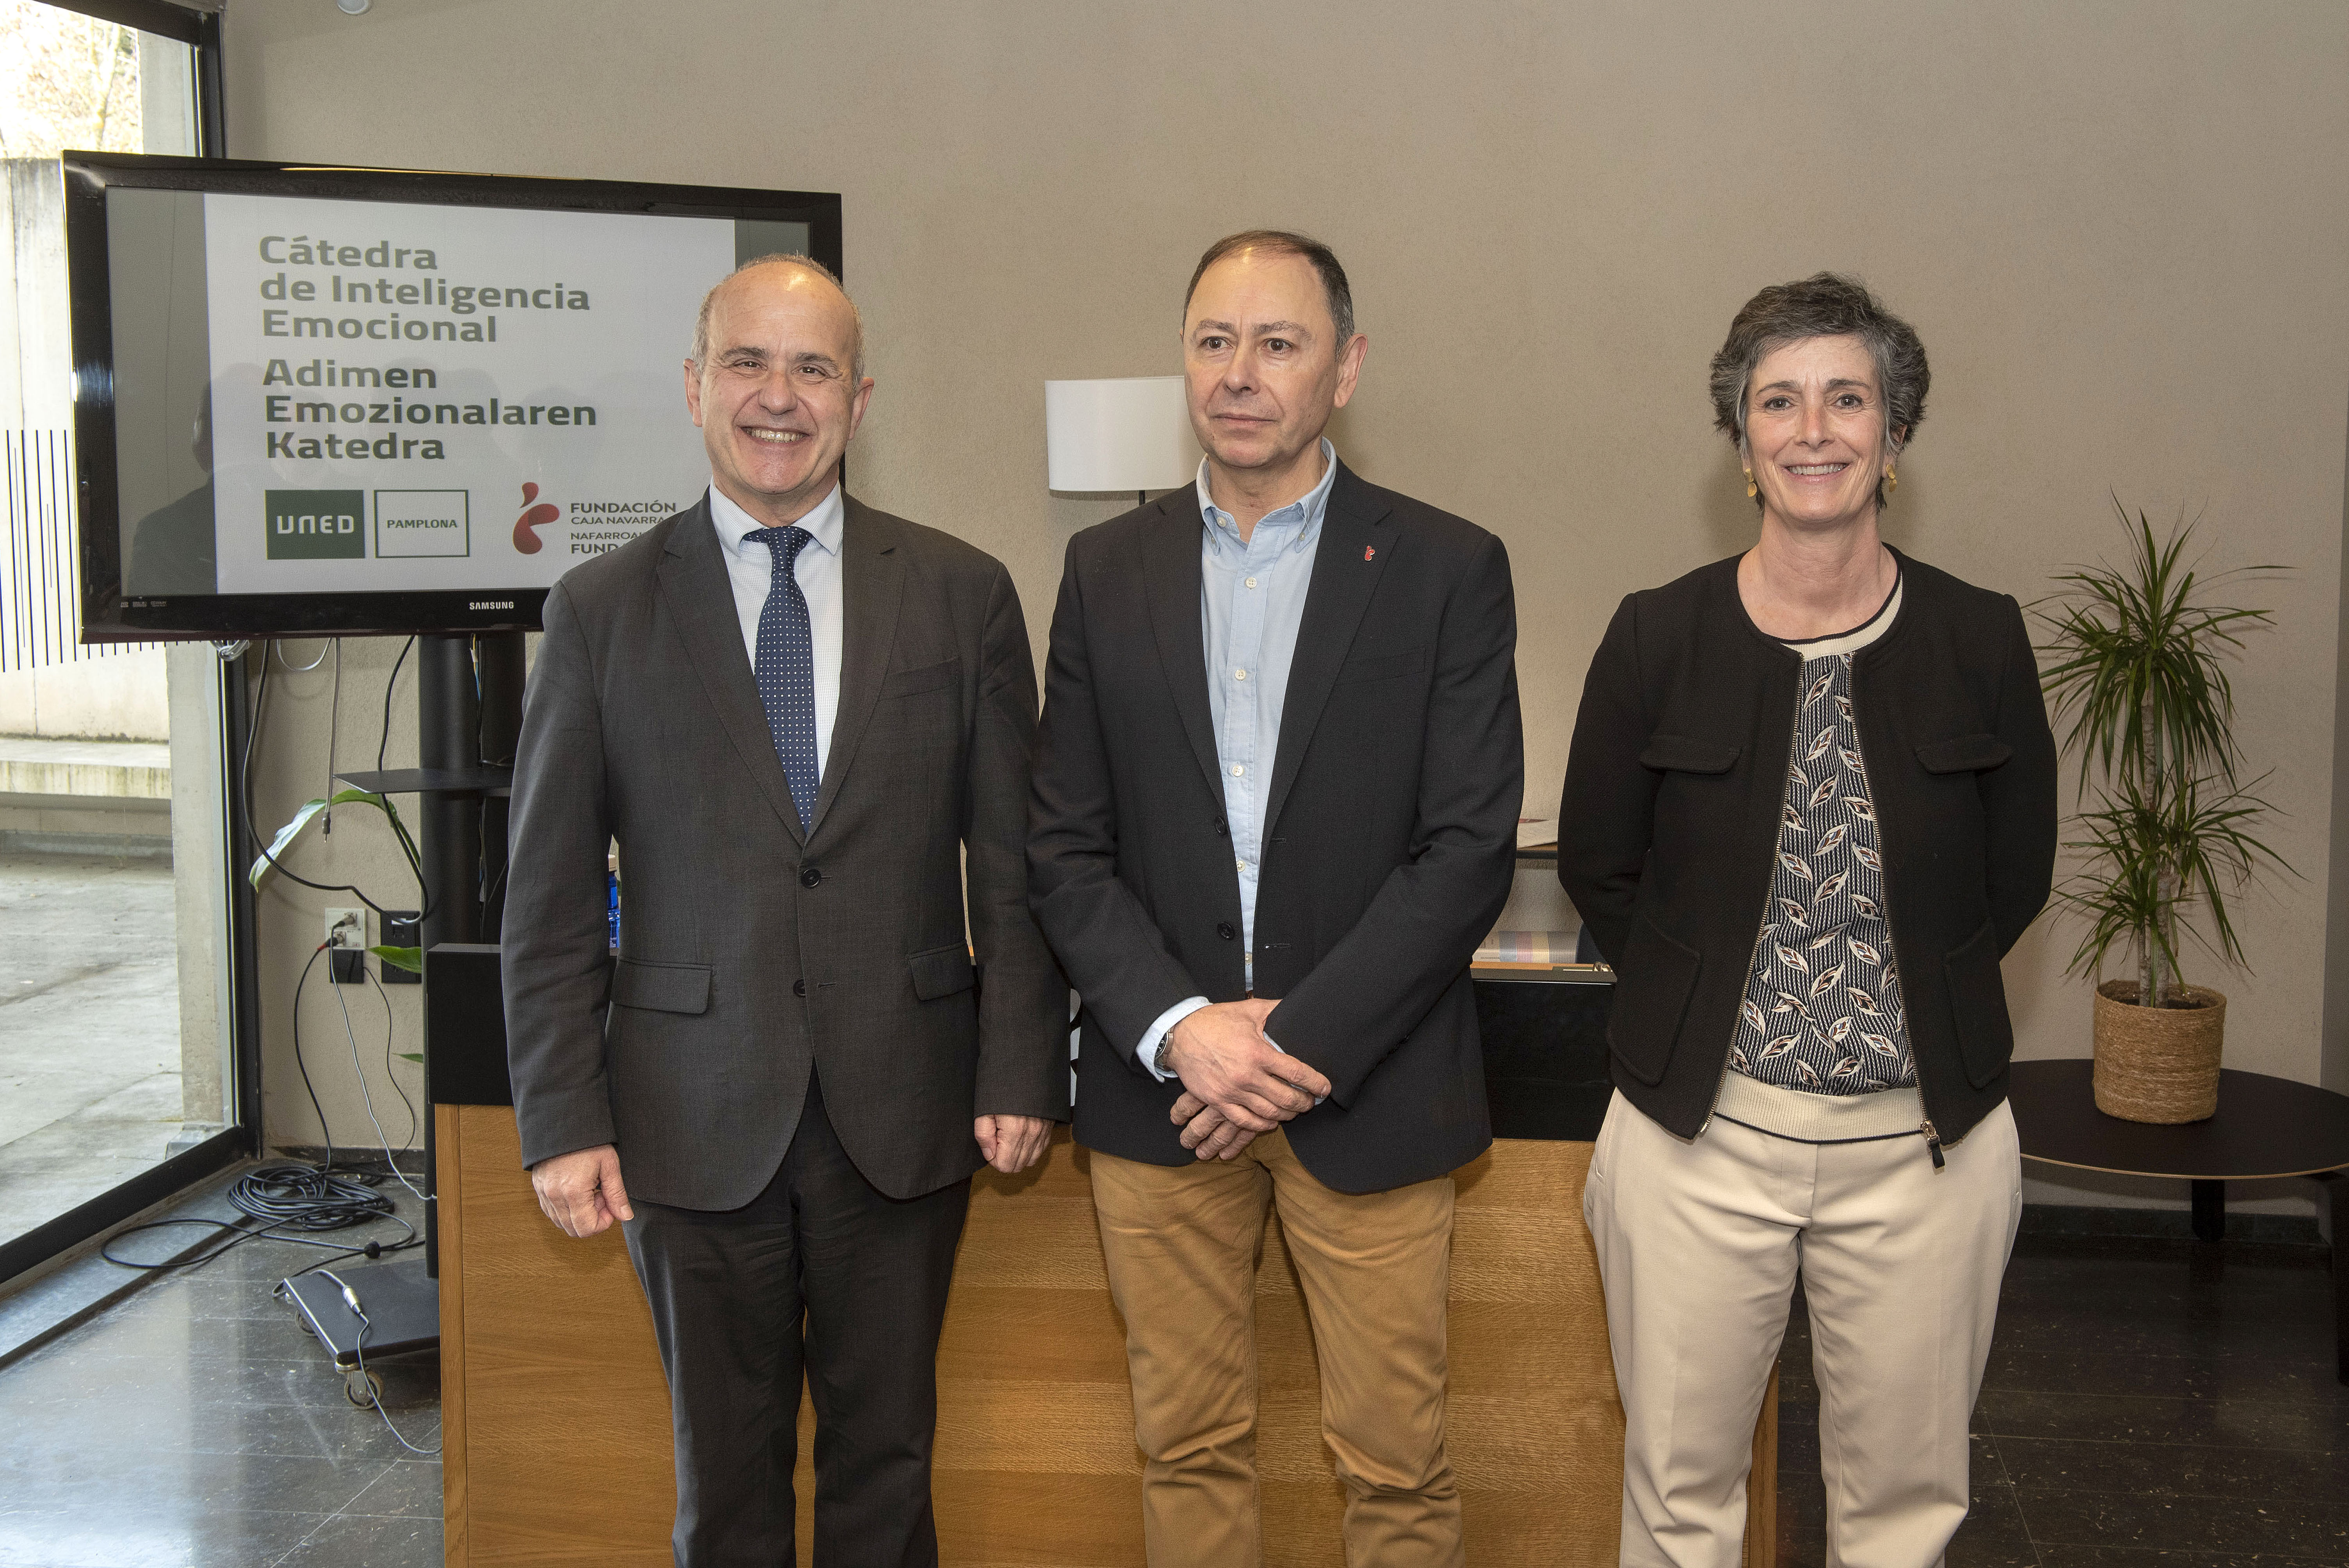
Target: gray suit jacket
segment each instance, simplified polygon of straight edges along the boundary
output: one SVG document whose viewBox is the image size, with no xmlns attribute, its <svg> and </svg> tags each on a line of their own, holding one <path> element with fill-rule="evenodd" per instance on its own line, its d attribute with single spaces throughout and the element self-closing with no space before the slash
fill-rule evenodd
<svg viewBox="0 0 2349 1568">
<path fill-rule="evenodd" d="M 1000 562 L 957 540 L 847 500 L 843 545 L 844 629 L 839 707 L 812 829 L 803 836 L 763 712 L 706 498 L 621 549 L 570 570 L 550 593 L 517 755 L 502 954 L 510 1060 L 524 1162 L 615 1142 L 631 1196 L 696 1210 L 733 1209 L 755 1198 L 779 1166 L 797 1127 L 812 1068 L 841 1140 L 866 1178 L 893 1197 L 913 1197 L 967 1177 L 982 1162 L 970 1125 L 978 1113 L 1068 1118 L 1066 991 L 1027 908 L 1023 840 L 1037 690 L 1017 591 Z M 620 846 L 624 951 L 610 964 L 604 887 L 608 841 Z"/>
</svg>

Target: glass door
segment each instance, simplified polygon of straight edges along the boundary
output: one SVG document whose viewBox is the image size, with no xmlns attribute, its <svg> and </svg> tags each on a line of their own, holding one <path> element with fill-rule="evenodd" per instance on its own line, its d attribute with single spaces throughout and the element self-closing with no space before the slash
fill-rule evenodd
<svg viewBox="0 0 2349 1568">
<path fill-rule="evenodd" d="M 0 1283 L 243 1152 L 232 955 L 234 918 L 226 806 L 225 689 L 216 652 L 206 644 L 83 646 L 79 643 L 71 377 L 60 150 L 79 149 L 191 155 L 199 151 L 209 20 L 164 5 L 102 7 L 139 15 L 180 36 L 142 30 L 36 0 L 0 0 L 0 473 L 5 480 L 5 542 L 0 552 Z M 173 457 L 191 487 L 204 483 L 212 454 L 202 409 L 185 408 L 186 449 Z"/>
</svg>

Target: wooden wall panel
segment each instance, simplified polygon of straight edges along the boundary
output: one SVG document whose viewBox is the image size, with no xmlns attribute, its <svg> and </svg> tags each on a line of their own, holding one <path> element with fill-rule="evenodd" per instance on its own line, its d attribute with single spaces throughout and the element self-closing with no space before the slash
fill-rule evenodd
<svg viewBox="0 0 2349 1568">
<path fill-rule="evenodd" d="M 438 1108 L 443 1315 L 444 1429 L 461 1425 L 462 1482 L 443 1481 L 446 1498 L 462 1510 L 448 1518 L 451 1568 L 570 1564 L 667 1568 L 675 1498 L 667 1395 L 647 1308 L 617 1228 L 585 1242 L 564 1237 L 540 1212 L 521 1163 L 518 1130 L 510 1108 Z M 452 1282 L 464 1306 L 460 1326 L 447 1320 Z"/>
<path fill-rule="evenodd" d="M 565 1239 L 541 1216 L 522 1170 L 512 1111 L 502 1108 L 440 1109 L 449 1563 L 453 1566 L 665 1563 L 674 1498 L 667 1408 L 648 1314 L 616 1232 L 584 1243 Z M 935 1485 L 943 1563 L 953 1568 L 1140 1568 L 1140 1456 L 1133 1444 L 1122 1323 L 1110 1302 L 1092 1209 L 1087 1155 L 1062 1134 L 1039 1171 L 978 1181 L 939 1353 L 940 1410 Z M 1449 1443 L 1463 1497 L 1471 1560 L 1481 1568 L 1597 1568 L 1615 1562 L 1622 1434 L 1592 1249 L 1578 1210 L 1589 1144 L 1506 1141 L 1461 1173 L 1451 1296 Z M 1260 1391 L 1259 1450 L 1268 1568 L 1340 1568 L 1342 1495 L 1320 1437 L 1317 1378 L 1305 1306 L 1276 1221 L 1269 1223 L 1257 1298 Z M 802 1561 L 811 1549 L 812 1416 L 803 1403 L 798 1484 Z M 1774 1497 L 1757 1492 L 1748 1568 L 1769 1564 Z M 1775 1387 L 1755 1446 L 1775 1475 Z"/>
<path fill-rule="evenodd" d="M 439 1304 L 441 1334 L 442 1419 L 442 1464 L 444 1500 L 444 1560 L 450 1568 L 463 1568 L 469 1560 L 467 1537 L 469 1464 L 464 1312 L 464 1233 L 460 1224 L 438 1227 Z M 453 1106 L 430 1107 L 439 1155 L 434 1192 L 444 1214 L 462 1212 L 464 1162 L 456 1141 L 462 1137 L 462 1109 Z"/>
</svg>

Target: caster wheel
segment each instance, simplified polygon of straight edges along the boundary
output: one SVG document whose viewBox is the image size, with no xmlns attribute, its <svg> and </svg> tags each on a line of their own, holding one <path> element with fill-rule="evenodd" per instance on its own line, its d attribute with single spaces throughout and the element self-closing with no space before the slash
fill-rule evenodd
<svg viewBox="0 0 2349 1568">
<path fill-rule="evenodd" d="M 347 1373 L 345 1389 L 347 1399 L 357 1408 L 369 1408 L 378 1405 L 383 1386 L 380 1377 L 374 1373 L 354 1369 Z"/>
</svg>

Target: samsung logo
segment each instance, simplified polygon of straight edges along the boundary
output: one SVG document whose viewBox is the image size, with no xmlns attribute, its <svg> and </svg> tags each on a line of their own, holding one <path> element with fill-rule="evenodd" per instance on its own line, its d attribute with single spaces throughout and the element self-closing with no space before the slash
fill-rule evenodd
<svg viewBox="0 0 2349 1568">
<path fill-rule="evenodd" d="M 473 612 L 504 610 L 511 610 L 516 607 L 515 601 L 469 601 L 468 609 Z"/>
</svg>

